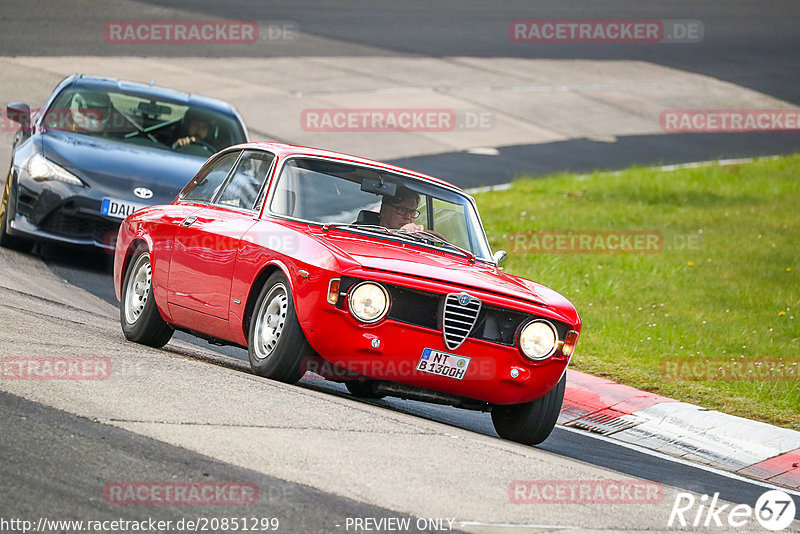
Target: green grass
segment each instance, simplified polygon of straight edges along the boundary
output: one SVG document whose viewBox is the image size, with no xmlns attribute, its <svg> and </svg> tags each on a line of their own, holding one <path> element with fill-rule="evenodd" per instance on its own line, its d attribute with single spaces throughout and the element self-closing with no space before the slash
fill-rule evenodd
<svg viewBox="0 0 800 534">
<path fill-rule="evenodd" d="M 540 282 L 564 294 L 574 303 L 584 323 L 572 366 L 579 370 L 712 409 L 800 430 L 800 386 L 796 366 L 790 380 L 699 380 L 667 376 L 662 369 L 663 362 L 776 361 L 789 365 L 800 361 L 800 155 L 745 164 L 665 171 L 637 167 L 618 173 L 600 173 L 579 176 L 562 174 L 540 179 L 519 179 L 507 190 L 481 193 L 476 196 L 493 250 L 514 248 L 508 237 L 516 232 L 557 230 L 586 231 L 653 231 L 662 233 L 665 245 L 660 253 L 638 254 L 585 253 L 581 254 L 511 253 L 504 266 L 507 271 Z M 690 237 L 692 246 L 683 246 Z"/>
</svg>

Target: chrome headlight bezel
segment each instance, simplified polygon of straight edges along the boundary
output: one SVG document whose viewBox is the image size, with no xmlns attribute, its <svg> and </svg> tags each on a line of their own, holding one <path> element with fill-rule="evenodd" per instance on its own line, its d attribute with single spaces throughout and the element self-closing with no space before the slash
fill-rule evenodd
<svg viewBox="0 0 800 534">
<path fill-rule="evenodd" d="M 388 292 L 384 286 L 378 283 L 370 281 L 363 281 L 350 288 L 347 297 L 347 306 L 350 313 L 357 321 L 366 324 L 373 324 L 378 322 L 384 318 L 388 312 L 390 307 L 390 297 Z M 356 310 L 359 306 L 357 301 L 358 297 L 357 293 L 361 288 L 365 289 L 369 287 L 373 287 L 379 290 L 383 296 L 384 300 L 383 308 L 380 313 L 372 317 L 362 317 Z M 357 304 L 354 306 L 354 301 Z"/>
<path fill-rule="evenodd" d="M 540 318 L 529 320 L 519 331 L 518 342 L 518 347 L 523 356 L 533 361 L 539 361 L 544 360 L 552 356 L 557 351 L 559 344 L 559 340 L 558 333 L 554 325 L 548 320 Z M 542 332 L 548 332 L 552 334 L 553 342 L 547 351 L 540 354 L 529 354 L 525 347 L 524 339 L 526 330 L 530 328 L 539 328 L 541 327 L 547 328 Z"/>
<path fill-rule="evenodd" d="M 80 187 L 86 187 L 86 185 L 81 179 L 57 164 L 38 153 L 34 153 L 28 160 L 25 165 L 25 169 L 29 177 L 35 181 L 39 182 L 52 180 L 61 182 Z"/>
</svg>

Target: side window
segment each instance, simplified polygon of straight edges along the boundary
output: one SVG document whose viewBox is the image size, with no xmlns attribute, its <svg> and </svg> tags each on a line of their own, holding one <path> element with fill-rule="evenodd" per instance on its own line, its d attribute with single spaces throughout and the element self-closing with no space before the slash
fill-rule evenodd
<svg viewBox="0 0 800 534">
<path fill-rule="evenodd" d="M 181 194 L 181 199 L 185 200 L 205 202 L 210 202 L 213 198 L 233 166 L 240 153 L 241 152 L 233 152 L 222 156 L 218 159 L 209 167 L 197 175 L 184 189 Z"/>
<path fill-rule="evenodd" d="M 274 158 L 272 154 L 259 151 L 246 151 L 241 159 L 229 181 L 224 186 L 217 203 L 222 205 L 249 210 L 256 209 L 256 201 L 270 169 Z"/>
</svg>

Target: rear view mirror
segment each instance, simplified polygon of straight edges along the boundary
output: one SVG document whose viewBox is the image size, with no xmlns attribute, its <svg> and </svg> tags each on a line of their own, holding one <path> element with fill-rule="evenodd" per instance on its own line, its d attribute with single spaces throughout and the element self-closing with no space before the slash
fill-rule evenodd
<svg viewBox="0 0 800 534">
<path fill-rule="evenodd" d="M 156 117 L 170 114 L 172 110 L 169 106 L 156 104 L 155 102 L 140 102 L 137 107 L 137 110 L 141 113 L 145 115 L 150 115 Z"/>
<path fill-rule="evenodd" d="M 30 108 L 26 103 L 20 102 L 7 104 L 5 115 L 11 120 L 18 123 L 23 132 L 30 132 L 30 121 L 31 115 Z"/>
<path fill-rule="evenodd" d="M 397 185 L 393 183 L 384 181 L 383 179 L 373 178 L 363 178 L 361 185 L 361 190 L 363 191 L 381 195 L 391 197 L 395 196 L 397 187 Z"/>
</svg>

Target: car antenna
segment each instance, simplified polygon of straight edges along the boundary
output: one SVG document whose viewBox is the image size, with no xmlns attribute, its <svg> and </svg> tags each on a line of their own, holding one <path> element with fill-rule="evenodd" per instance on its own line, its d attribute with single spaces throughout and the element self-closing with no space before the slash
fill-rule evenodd
<svg viewBox="0 0 800 534">
<path fill-rule="evenodd" d="M 155 85 L 155 80 L 153 79 L 155 78 L 151 79 L 150 85 L 151 87 Z"/>
</svg>

